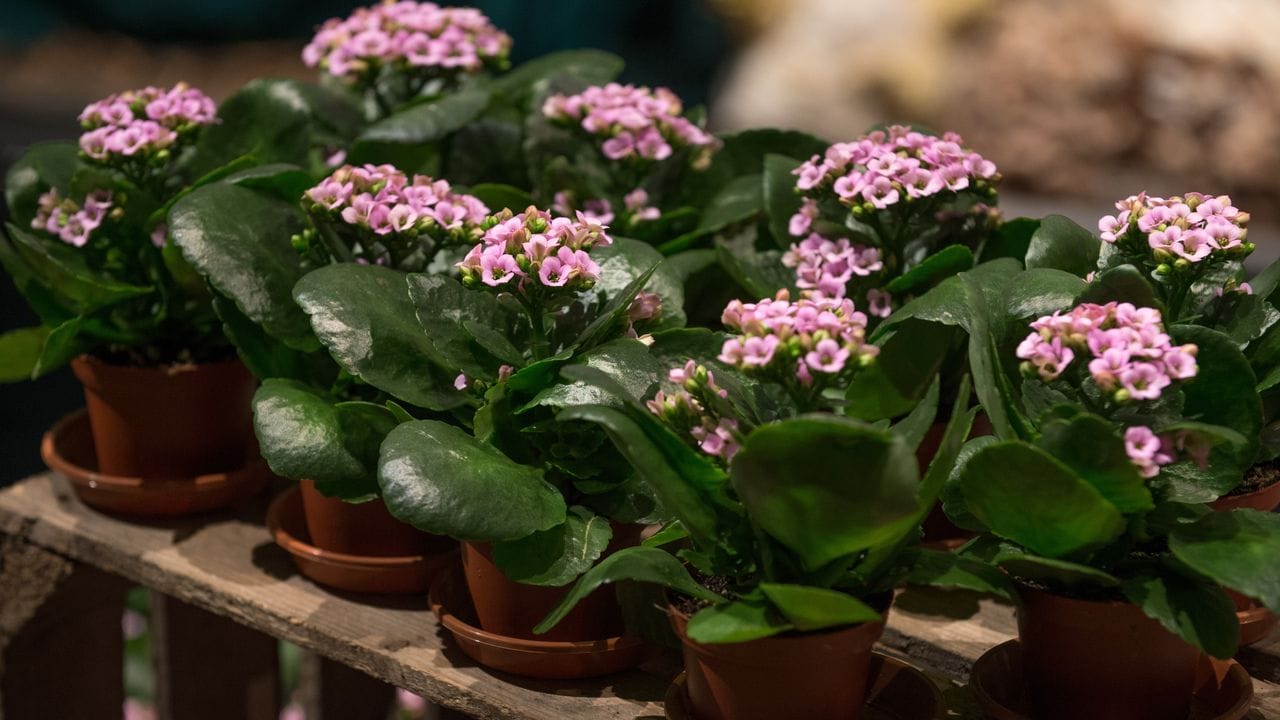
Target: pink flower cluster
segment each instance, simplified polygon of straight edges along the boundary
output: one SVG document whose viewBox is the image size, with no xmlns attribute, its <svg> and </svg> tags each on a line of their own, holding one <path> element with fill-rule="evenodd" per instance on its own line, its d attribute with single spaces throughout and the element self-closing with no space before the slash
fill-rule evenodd
<svg viewBox="0 0 1280 720">
<path fill-rule="evenodd" d="M 937 138 L 903 126 L 892 126 L 886 131 L 874 131 L 852 142 L 835 144 L 828 148 L 824 156 L 816 155 L 793 171 L 797 178 L 796 188 L 806 197 L 805 207 L 791 222 L 791 233 L 803 237 L 817 211 L 816 197 L 830 190 L 846 206 L 878 210 L 900 203 L 940 194 L 990 186 L 999 181 L 996 166 L 981 155 L 964 147 L 962 138 L 951 131 Z"/>
<path fill-rule="evenodd" d="M 705 162 L 720 144 L 717 138 L 683 116 L 681 100 L 668 89 L 610 83 L 604 86 L 593 86 L 576 95 L 555 94 L 547 98 L 542 109 L 544 116 L 559 122 L 576 123 L 590 135 L 603 139 L 600 151 L 611 160 L 635 159 L 662 161 L 672 156 L 676 147 L 695 147 L 705 151 L 694 163 Z"/>
<path fill-rule="evenodd" d="M 102 225 L 113 205 L 112 195 L 110 191 L 100 190 L 89 193 L 81 206 L 70 199 L 62 199 L 55 188 L 39 196 L 37 212 L 31 223 L 31 228 L 45 231 L 57 237 L 67 244 L 77 247 L 83 247 L 88 241 L 92 233 Z"/>
<path fill-rule="evenodd" d="M 79 120 L 86 131 L 79 139 L 80 148 L 88 158 L 106 162 L 113 156 L 147 156 L 172 146 L 192 129 L 215 122 L 216 107 L 213 101 L 198 89 L 180 83 L 168 90 L 152 87 L 123 92 L 90 104 L 80 113 Z"/>
<path fill-rule="evenodd" d="M 713 372 L 689 359 L 683 367 L 670 369 L 668 379 L 682 388 L 668 394 L 661 389 L 645 404 L 649 410 L 679 432 L 686 433 L 697 447 L 707 454 L 729 462 L 741 447 L 741 432 L 738 421 L 730 417 L 721 416 L 711 405 L 721 405 L 720 401 L 727 398 L 727 391 L 717 385 Z"/>
<path fill-rule="evenodd" d="M 346 224 L 371 231 L 376 235 L 411 234 L 440 230 L 467 241 L 473 241 L 480 236 L 480 227 L 490 213 L 488 207 L 475 196 L 454 192 L 447 180 L 436 180 L 424 175 L 414 175 L 411 179 L 393 166 L 367 164 L 359 167 L 346 165 L 336 170 L 317 185 L 306 191 L 305 197 L 313 203 L 316 209 L 339 219 Z"/>
<path fill-rule="evenodd" d="M 517 289 L 524 293 L 535 287 L 570 290 L 580 290 L 590 288 L 600 276 L 600 267 L 588 254 L 593 247 L 610 245 L 612 241 L 602 225 L 590 221 L 580 212 L 576 220 L 565 217 L 552 217 L 550 212 L 531 206 L 519 214 L 505 210 L 486 221 L 487 229 L 481 242 L 474 246 L 462 261 L 458 263 L 465 284 L 472 285 L 478 282 L 490 287 L 503 287 L 514 281 Z"/>
<path fill-rule="evenodd" d="M 1162 466 L 1172 463 L 1176 459 L 1170 441 L 1157 435 L 1148 426 L 1131 426 L 1126 429 L 1124 439 L 1126 453 L 1133 464 L 1138 468 L 1140 476 L 1148 479 L 1157 476 Z"/>
<path fill-rule="evenodd" d="M 804 297 L 794 302 L 790 301 L 788 290 L 783 289 L 775 297 L 748 304 L 733 299 L 721 314 L 724 326 L 741 334 L 725 341 L 718 359 L 722 362 L 748 371 L 771 372 L 784 381 L 795 380 L 803 387 L 813 387 L 815 379 L 827 381 L 843 373 L 871 362 L 880 349 L 866 342 L 867 316 L 856 310 L 851 299 Z"/>
<path fill-rule="evenodd" d="M 1145 192 L 1115 203 L 1119 214 L 1105 216 L 1097 223 L 1103 241 L 1113 245 L 1129 239 L 1135 249 L 1152 255 L 1156 261 L 1195 264 L 1217 257 L 1244 257 L 1253 247 L 1246 244 L 1248 214 L 1233 206 L 1229 195 L 1210 196 L 1194 192 L 1168 198 L 1148 197 Z"/>
<path fill-rule="evenodd" d="M 847 238 L 829 239 L 812 232 L 806 239 L 792 245 L 782 258 L 783 265 L 796 269 L 796 284 L 800 289 L 817 291 L 822 297 L 841 298 L 846 295 L 846 286 L 854 277 L 865 278 L 880 272 L 884 266 L 880 250 L 874 247 L 852 244 Z M 888 303 L 880 303 L 886 306 L 873 308 L 873 315 L 886 308 Z"/>
<path fill-rule="evenodd" d="M 512 43 L 508 35 L 495 27 L 486 15 L 474 8 L 441 7 L 431 2 L 387 1 L 371 7 L 358 9 L 345 19 L 332 18 L 322 25 L 313 39 L 303 50 L 302 57 L 308 67 L 318 67 L 337 77 L 354 83 L 381 66 L 390 65 L 402 70 L 420 70 L 443 76 L 480 71 L 487 66 L 504 65 Z"/>
<path fill-rule="evenodd" d="M 1164 390 L 1175 382 L 1189 379 L 1197 375 L 1196 346 L 1192 344 L 1174 346 L 1164 329 L 1160 312 L 1154 308 L 1136 307 L 1132 304 L 1111 302 L 1105 305 L 1081 304 L 1065 314 L 1060 312 L 1039 318 L 1030 325 L 1033 330 L 1018 347 L 1016 353 L 1024 362 L 1024 371 L 1047 382 L 1057 379 L 1079 354 L 1088 353 L 1088 374 L 1103 392 L 1111 393 L 1116 401 L 1158 399 Z"/>
</svg>

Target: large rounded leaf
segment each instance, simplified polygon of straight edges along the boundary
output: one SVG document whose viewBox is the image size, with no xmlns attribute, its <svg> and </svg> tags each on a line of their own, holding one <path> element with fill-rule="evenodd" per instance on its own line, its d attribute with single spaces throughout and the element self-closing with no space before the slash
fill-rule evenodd
<svg viewBox="0 0 1280 720">
<path fill-rule="evenodd" d="M 731 481 L 753 521 L 798 555 L 807 568 L 814 569 L 838 558 L 881 544 L 896 541 L 902 532 L 900 520 L 916 512 L 919 474 L 915 453 L 899 435 L 855 420 L 826 416 L 809 416 L 765 426 L 751 434 L 731 463 Z"/>
<path fill-rule="evenodd" d="M 1194 523 L 1177 527 L 1169 536 L 1169 547 L 1177 559 L 1220 584 L 1261 601 L 1271 610 L 1280 612 L 1280 515 L 1251 510 L 1211 513 Z"/>
<path fill-rule="evenodd" d="M 566 518 L 566 504 L 558 490 L 543 479 L 541 470 L 513 462 L 494 447 L 481 443 L 457 427 L 433 420 L 419 420 L 397 426 L 382 444 L 378 475 L 385 502 L 393 516 L 425 531 L 449 536 L 461 540 L 511 541 L 562 524 Z"/>
<path fill-rule="evenodd" d="M 294 288 L 294 296 L 309 318 L 316 335 L 342 367 L 372 385 L 402 400 L 419 406 L 438 410 L 458 406 L 464 399 L 442 376 L 435 351 L 415 317 L 404 274 L 394 270 L 373 265 L 337 264 L 318 269 L 304 276 Z"/>
<path fill-rule="evenodd" d="M 1239 455 L 1243 467 L 1253 460 L 1263 423 L 1261 400 L 1255 388 L 1256 380 L 1250 364 L 1233 341 L 1222 333 L 1202 326 L 1178 324 L 1168 328 L 1169 333 L 1175 343 L 1194 343 L 1197 347 L 1198 374 L 1183 389 L 1185 400 L 1183 411 L 1184 416 L 1202 423 L 1224 426 L 1236 430 L 1249 441 Z"/>
<path fill-rule="evenodd" d="M 319 348 L 305 315 L 291 297 L 292 286 L 303 274 L 299 258 L 289 239 L 303 227 L 302 214 L 295 204 L 243 187 L 222 183 L 213 183 L 197 189 L 176 202 L 169 212 L 169 235 L 188 261 L 221 293 L 231 299 L 245 316 L 262 326 L 270 334 L 296 349 L 307 351 Z"/>
<path fill-rule="evenodd" d="M 1024 263 L 1028 269 L 1041 267 L 1054 268 L 1082 277 L 1096 268 L 1102 242 L 1090 231 L 1064 216 L 1050 215 L 1041 220 L 1040 226 L 1033 233 Z"/>
<path fill-rule="evenodd" d="M 1115 538 L 1124 528 L 1123 516 L 1094 486 L 1039 448 L 1019 442 L 1000 442 L 983 447 L 968 460 L 960 474 L 960 482 L 967 506 L 974 516 L 998 536 L 1014 541 L 1041 555 L 1056 558 L 1084 548 L 1103 544 Z"/>
<path fill-rule="evenodd" d="M 509 579 L 526 584 L 549 586 L 562 586 L 571 582 L 594 565 L 611 540 L 612 532 L 609 519 L 581 507 L 572 507 L 564 523 L 516 540 L 494 543 L 493 548 L 493 560 Z"/>
<path fill-rule="evenodd" d="M 1061 418 L 1050 420 L 1041 427 L 1040 446 L 1095 487 L 1101 495 L 1124 514 L 1153 509 L 1154 504 L 1151 494 L 1126 452 L 1123 440 L 1110 423 L 1097 415 L 1081 414 L 1069 419 Z"/>
</svg>

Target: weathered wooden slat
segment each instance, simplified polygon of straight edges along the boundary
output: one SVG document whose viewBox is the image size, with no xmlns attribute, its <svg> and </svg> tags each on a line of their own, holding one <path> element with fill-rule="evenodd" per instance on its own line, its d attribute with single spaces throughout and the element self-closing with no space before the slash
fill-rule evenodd
<svg viewBox="0 0 1280 720">
<path fill-rule="evenodd" d="M 299 687 L 303 707 L 307 720 L 387 720 L 395 694 L 393 687 L 361 672 L 308 651 L 302 656 Z"/>
<path fill-rule="evenodd" d="M 121 716 L 123 700 L 123 635 L 121 623 L 126 585 L 121 579 L 87 565 L 79 564 L 31 544 L 16 534 L 0 533 L 0 719 L 49 718 L 115 719 Z"/>
</svg>

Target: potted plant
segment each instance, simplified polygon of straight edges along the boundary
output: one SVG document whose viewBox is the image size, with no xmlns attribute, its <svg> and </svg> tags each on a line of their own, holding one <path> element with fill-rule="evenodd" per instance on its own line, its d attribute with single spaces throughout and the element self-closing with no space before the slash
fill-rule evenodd
<svg viewBox="0 0 1280 720">
<path fill-rule="evenodd" d="M 1021 315 L 1016 302 L 993 308 L 973 278 L 961 276 L 975 301 L 970 339 L 982 370 L 976 376 L 999 437 L 973 439 L 962 454 L 947 507 L 954 521 L 982 534 L 959 552 L 1003 568 L 1018 586 L 1021 662 L 1036 717 L 1185 718 L 1201 653 L 1230 659 L 1240 638 L 1232 602 L 1220 585 L 1276 605 L 1274 564 L 1262 560 L 1280 544 L 1280 524 L 1275 516 L 1248 510 L 1214 513 L 1205 504 L 1218 474 L 1241 474 L 1242 465 L 1229 466 L 1255 438 L 1261 411 L 1249 365 L 1234 342 L 1217 331 L 1193 325 L 1164 325 L 1161 310 L 1108 299 L 1105 287 L 1089 287 L 1079 305 L 1032 321 L 1029 334 L 1018 333 Z M 1018 347 L 1006 356 L 997 337 Z M 1021 371 L 1005 372 L 1015 354 Z"/>
<path fill-rule="evenodd" d="M 578 398 L 577 391 L 558 381 L 557 368 L 567 363 L 605 363 L 634 372 L 634 382 L 644 382 L 644 344 L 624 336 L 647 328 L 681 323 L 679 286 L 665 269 L 655 269 L 662 257 L 643 243 L 611 238 L 598 224 L 561 217 L 531 207 L 519 213 L 504 210 L 483 223 L 484 237 L 458 263 L 461 281 L 442 274 L 412 273 L 405 278 L 379 266 L 335 265 L 310 273 L 294 292 L 322 342 L 351 374 L 401 400 L 437 394 L 455 404 L 450 416 L 403 418 L 382 444 L 379 473 L 381 493 L 392 515 L 418 528 L 462 540 L 469 583 L 483 629 L 512 638 L 529 637 L 529 629 L 571 580 L 610 546 L 637 542 L 640 523 L 654 507 L 634 486 L 629 469 L 590 425 L 555 422 L 553 409 Z M 584 617 L 584 626 L 564 634 L 577 641 L 620 634 L 619 611 L 606 603 L 600 614 Z M 648 286 L 663 291 L 662 297 L 641 291 Z"/>
<path fill-rule="evenodd" d="M 9 171 L 6 187 L 12 221 L 0 246 L 0 260 L 42 319 L 42 326 L 10 332 L 2 341 L 9 379 L 44 374 L 68 362 L 85 388 L 97 467 L 83 467 L 114 478 L 193 479 L 198 475 L 239 470 L 247 464 L 252 433 L 247 403 L 255 384 L 222 334 L 206 288 L 169 240 L 165 213 L 173 199 L 189 191 L 196 142 L 215 118 L 215 103 L 197 89 L 181 84 L 167 89 L 150 87 L 116 94 L 87 106 L 79 117 L 85 129 L 78 144 L 51 143 L 34 146 Z"/>
<path fill-rule="evenodd" d="M 949 472 L 974 415 L 963 402 L 955 407 L 938 453 L 922 477 L 914 451 L 935 417 L 938 381 L 921 404 L 895 426 L 874 425 L 829 411 L 840 407 L 842 384 L 875 361 L 877 348 L 865 342 L 866 316 L 853 310 L 852 300 L 803 297 L 793 302 L 784 294 L 755 303 L 732 302 L 724 311 L 725 324 L 736 333 L 722 338 L 717 359 L 708 364 L 690 360 L 669 372 L 669 384 L 642 406 L 632 391 L 592 368 L 566 368 L 564 374 L 594 384 L 603 403 L 564 409 L 559 417 L 600 423 L 673 519 L 643 547 L 620 550 L 588 571 L 537 631 L 553 629 L 579 600 L 606 583 L 631 580 L 668 587 L 669 618 L 682 643 L 689 705 L 695 717 L 707 720 L 784 717 L 858 717 L 862 710 L 872 645 L 880 635 L 893 588 L 906 579 L 950 585 L 963 573 L 968 588 L 1001 591 L 979 564 L 918 547 L 919 527 Z M 954 568 L 961 562 L 967 570 L 945 577 L 940 567 Z"/>
</svg>

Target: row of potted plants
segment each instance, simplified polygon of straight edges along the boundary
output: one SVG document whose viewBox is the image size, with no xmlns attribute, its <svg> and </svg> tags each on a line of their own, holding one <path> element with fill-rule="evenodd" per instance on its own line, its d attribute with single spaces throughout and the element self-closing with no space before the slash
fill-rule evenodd
<svg viewBox="0 0 1280 720">
<path fill-rule="evenodd" d="M 1248 215 L 1224 196 L 1128 197 L 1091 232 L 1062 217 L 1004 219 L 998 209 L 998 169 L 955 135 L 895 124 L 835 144 L 773 128 L 713 136 L 672 92 L 614 83 L 622 62 L 596 50 L 558 53 L 509 69 L 510 38 L 474 10 L 396 1 L 326 23 L 303 53 L 322 83 L 254 80 L 218 107 L 194 87 L 142 88 L 87 106 L 80 141 L 33 146 L 5 179 L 10 215 L 0 259 L 43 323 L 0 337 L 4 379 L 38 376 L 69 362 L 85 386 L 88 408 L 47 435 L 43 454 L 93 506 L 132 515 L 187 514 L 226 506 L 258 491 L 269 473 L 300 481 L 271 505 L 271 531 L 318 583 L 364 592 L 422 592 L 465 651 L 490 667 L 550 678 L 612 673 L 645 659 L 645 638 L 679 637 L 687 672 L 668 701 L 698 718 L 857 717 L 887 660 L 872 655 L 896 587 L 914 582 L 990 593 L 1019 603 L 1019 644 L 993 649 L 982 662 L 1020 671 L 1030 701 L 977 686 L 990 710 L 1034 717 L 1186 718 L 1204 655 L 1225 660 L 1280 607 L 1274 417 L 1280 373 L 1279 265 L 1246 280 Z M 919 544 L 944 515 L 965 541 L 954 553 Z"/>
</svg>

